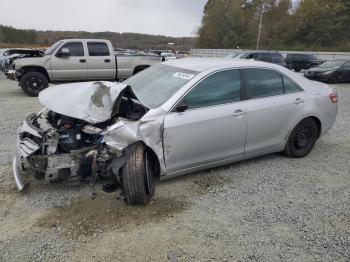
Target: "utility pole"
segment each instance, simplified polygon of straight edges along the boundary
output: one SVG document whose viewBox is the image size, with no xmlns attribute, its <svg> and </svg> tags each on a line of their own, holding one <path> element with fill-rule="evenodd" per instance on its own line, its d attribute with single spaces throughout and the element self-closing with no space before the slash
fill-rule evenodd
<svg viewBox="0 0 350 262">
<path fill-rule="evenodd" d="M 259 49 L 260 40 L 261 36 L 262 25 L 263 17 L 265 10 L 266 6 L 264 5 L 266 4 L 265 1 L 263 1 L 261 6 L 258 10 L 260 17 L 258 32 L 258 36 L 257 41 L 256 49 Z"/>
<path fill-rule="evenodd" d="M 263 12 L 261 12 L 260 16 L 260 20 L 258 33 L 257 44 L 256 48 L 258 51 L 259 47 L 261 34 L 262 24 L 263 16 Z"/>
</svg>

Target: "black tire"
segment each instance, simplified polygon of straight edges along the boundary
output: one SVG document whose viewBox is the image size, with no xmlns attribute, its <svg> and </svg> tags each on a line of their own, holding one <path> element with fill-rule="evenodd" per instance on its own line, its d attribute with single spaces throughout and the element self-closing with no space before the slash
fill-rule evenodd
<svg viewBox="0 0 350 262">
<path fill-rule="evenodd" d="M 300 72 L 302 70 L 299 68 L 295 68 L 295 70 L 294 68 L 295 72 Z"/>
<path fill-rule="evenodd" d="M 32 97 L 38 96 L 39 92 L 48 87 L 48 80 L 42 73 L 38 72 L 27 72 L 22 78 L 20 82 L 20 85 L 24 93 Z"/>
<path fill-rule="evenodd" d="M 306 118 L 299 123 L 294 129 L 291 133 L 288 139 L 286 146 L 283 153 L 289 157 L 295 158 L 299 158 L 304 157 L 310 153 L 314 146 L 318 136 L 318 127 L 315 121 L 311 118 Z"/>
<path fill-rule="evenodd" d="M 144 205 L 148 203 L 154 195 L 155 189 L 155 182 L 154 171 L 150 154 L 142 144 L 138 144 L 123 168 L 122 169 L 122 184 L 126 202 L 131 205 Z"/>
</svg>

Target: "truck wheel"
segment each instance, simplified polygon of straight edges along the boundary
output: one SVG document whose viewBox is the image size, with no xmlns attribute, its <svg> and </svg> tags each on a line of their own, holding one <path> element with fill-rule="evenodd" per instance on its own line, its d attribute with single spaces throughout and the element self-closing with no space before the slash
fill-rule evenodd
<svg viewBox="0 0 350 262">
<path fill-rule="evenodd" d="M 127 161 L 125 165 L 122 169 L 122 181 L 123 189 L 127 203 L 131 205 L 144 205 L 148 203 L 154 195 L 155 189 L 155 185 L 154 172 L 151 158 L 150 157 L 150 153 L 146 150 L 145 145 L 139 144 L 132 153 Z"/>
<path fill-rule="evenodd" d="M 27 72 L 22 78 L 20 82 L 20 85 L 24 93 L 28 95 L 33 97 L 38 96 L 39 92 L 48 87 L 48 81 L 47 79 L 42 73 L 38 72 Z"/>
<path fill-rule="evenodd" d="M 291 133 L 289 137 L 285 148 L 283 153 L 289 157 L 294 158 L 299 158 L 304 157 L 311 152 L 314 146 L 317 139 L 318 133 L 318 127 L 315 121 L 311 118 L 306 118 L 299 123 L 294 129 Z"/>
</svg>

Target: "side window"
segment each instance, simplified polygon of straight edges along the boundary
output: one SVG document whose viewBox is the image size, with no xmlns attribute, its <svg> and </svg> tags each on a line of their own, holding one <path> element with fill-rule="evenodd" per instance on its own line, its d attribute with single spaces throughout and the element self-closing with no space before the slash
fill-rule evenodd
<svg viewBox="0 0 350 262">
<path fill-rule="evenodd" d="M 271 62 L 272 60 L 271 55 L 268 53 L 259 53 L 257 57 L 257 60 L 267 62 Z"/>
<path fill-rule="evenodd" d="M 83 46 L 81 42 L 71 42 L 63 45 L 58 52 L 62 51 L 63 48 L 65 48 L 69 49 L 70 55 L 71 56 L 84 56 L 84 51 Z"/>
<path fill-rule="evenodd" d="M 89 54 L 89 56 L 108 56 L 110 55 L 108 47 L 106 43 L 100 42 L 89 42 L 87 43 Z"/>
<path fill-rule="evenodd" d="M 303 59 L 303 55 L 297 54 L 294 55 L 296 61 L 297 60 L 302 60 Z"/>
<path fill-rule="evenodd" d="M 282 56 L 283 55 L 281 55 L 277 53 L 272 53 L 271 56 L 272 56 L 272 60 L 273 62 L 282 63 L 284 62 L 284 60 Z"/>
<path fill-rule="evenodd" d="M 203 80 L 198 84 L 185 96 L 184 101 L 190 109 L 211 106 L 240 101 L 241 99 L 241 89 L 240 70 L 226 70 L 214 74 L 210 76 Z"/>
<path fill-rule="evenodd" d="M 286 94 L 291 93 L 300 92 L 301 90 L 297 85 L 292 82 L 292 81 L 285 77 L 283 77 L 283 81 L 285 92 Z"/>
<path fill-rule="evenodd" d="M 284 93 L 283 88 L 283 84 L 281 75 L 274 71 L 266 69 L 246 69 L 244 70 L 246 81 L 246 86 L 247 90 L 246 90 L 248 98 L 256 98 L 272 96 L 276 95 L 280 95 Z"/>
</svg>

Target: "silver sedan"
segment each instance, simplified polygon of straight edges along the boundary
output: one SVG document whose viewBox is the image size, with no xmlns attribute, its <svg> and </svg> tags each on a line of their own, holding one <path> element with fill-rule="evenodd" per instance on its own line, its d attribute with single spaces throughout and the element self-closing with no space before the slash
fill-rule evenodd
<svg viewBox="0 0 350 262">
<path fill-rule="evenodd" d="M 143 71 L 122 83 L 104 82 L 88 82 L 53 86 L 41 92 L 39 98 L 45 109 L 38 113 L 30 115 L 18 129 L 17 151 L 13 164 L 14 174 L 18 190 L 25 189 L 25 174 L 31 174 L 47 183 L 61 180 L 75 184 L 85 180 L 105 180 L 104 190 L 111 192 L 120 186 L 128 203 L 138 205 L 148 203 L 155 192 L 155 182 L 157 178 L 163 179 L 214 167 L 270 153 L 281 152 L 290 157 L 305 157 L 312 149 L 317 139 L 331 129 L 335 122 L 337 111 L 337 95 L 328 85 L 311 81 L 278 65 L 254 61 L 235 61 L 224 59 L 191 59 L 176 60 L 153 66 Z"/>
</svg>

